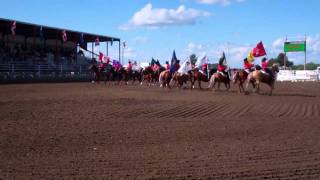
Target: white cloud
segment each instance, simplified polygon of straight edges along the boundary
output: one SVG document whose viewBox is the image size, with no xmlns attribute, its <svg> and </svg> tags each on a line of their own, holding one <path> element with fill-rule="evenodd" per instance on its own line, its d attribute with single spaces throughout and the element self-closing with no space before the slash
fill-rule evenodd
<svg viewBox="0 0 320 180">
<path fill-rule="evenodd" d="M 203 4 L 219 4 L 225 6 L 230 5 L 232 2 L 232 0 L 197 0 L 198 3 Z M 236 0 L 234 1 L 240 3 L 246 1 L 244 0 Z"/>
<path fill-rule="evenodd" d="M 132 42 L 135 43 L 146 43 L 148 40 L 148 38 L 143 36 L 137 36 L 133 38 L 132 37 Z"/>
<path fill-rule="evenodd" d="M 151 3 L 148 3 L 139 11 L 135 13 L 128 23 L 121 26 L 120 27 L 121 30 L 127 30 L 138 27 L 148 27 L 155 28 L 164 26 L 183 25 L 187 25 L 194 24 L 196 23 L 198 18 L 201 17 L 207 17 L 211 15 L 211 13 L 204 11 L 188 8 L 182 5 L 180 6 L 176 9 L 168 9 L 162 8 L 158 9 L 154 8 L 153 7 Z"/>
</svg>

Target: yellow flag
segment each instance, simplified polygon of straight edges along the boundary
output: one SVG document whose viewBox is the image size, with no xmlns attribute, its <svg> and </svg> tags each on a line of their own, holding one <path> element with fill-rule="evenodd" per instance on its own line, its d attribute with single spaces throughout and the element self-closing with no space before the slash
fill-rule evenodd
<svg viewBox="0 0 320 180">
<path fill-rule="evenodd" d="M 254 60 L 254 57 L 252 53 L 252 51 L 250 51 L 248 55 L 247 59 L 251 64 Z"/>
</svg>

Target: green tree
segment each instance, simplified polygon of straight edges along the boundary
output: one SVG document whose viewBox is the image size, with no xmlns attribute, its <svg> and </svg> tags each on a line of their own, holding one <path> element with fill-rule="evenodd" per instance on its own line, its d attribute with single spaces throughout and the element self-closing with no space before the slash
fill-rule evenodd
<svg viewBox="0 0 320 180">
<path fill-rule="evenodd" d="M 313 70 L 317 69 L 318 66 L 320 66 L 320 64 L 315 64 L 317 63 L 309 62 L 311 63 L 307 63 L 306 66 L 306 70 Z M 304 70 L 304 65 L 296 65 L 292 67 L 292 69 L 297 70 Z"/>
<path fill-rule="evenodd" d="M 195 54 L 191 54 L 189 57 L 191 61 L 191 64 L 195 64 L 197 60 L 197 58 Z"/>
<path fill-rule="evenodd" d="M 280 54 L 276 57 L 278 58 L 271 58 L 269 62 L 270 62 L 270 64 L 278 63 L 280 66 L 284 66 L 284 58 L 286 62 L 286 67 L 293 67 L 294 65 L 294 63 L 293 62 L 288 60 L 288 57 L 284 54 L 286 53 L 278 53 Z"/>
</svg>

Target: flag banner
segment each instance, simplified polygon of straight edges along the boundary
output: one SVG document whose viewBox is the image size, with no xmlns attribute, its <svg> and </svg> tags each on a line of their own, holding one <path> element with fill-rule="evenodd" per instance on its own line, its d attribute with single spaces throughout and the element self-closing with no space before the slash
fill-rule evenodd
<svg viewBox="0 0 320 180">
<path fill-rule="evenodd" d="M 184 74 L 188 74 L 189 71 L 192 70 L 191 64 L 188 59 L 181 65 L 181 66 L 178 70 L 179 73 Z"/>
<path fill-rule="evenodd" d="M 175 50 L 174 49 L 171 61 L 171 66 L 174 65 L 177 60 L 178 60 L 176 56 Z"/>
<path fill-rule="evenodd" d="M 251 51 L 248 55 L 247 59 L 251 64 L 254 60 L 254 57 Z"/>
<path fill-rule="evenodd" d="M 13 21 L 11 25 L 11 33 L 14 37 L 16 34 L 16 21 Z"/>
<path fill-rule="evenodd" d="M 259 42 L 255 48 L 253 48 L 252 53 L 252 54 L 254 57 L 258 57 L 265 56 L 266 54 L 266 52 L 262 42 Z"/>
<path fill-rule="evenodd" d="M 43 40 L 44 39 L 44 35 L 43 28 L 41 25 L 39 28 L 39 36 L 40 40 Z"/>
<path fill-rule="evenodd" d="M 175 73 L 176 69 L 175 68 L 175 64 L 178 60 L 176 56 L 175 50 L 173 50 L 173 53 L 171 61 L 170 70 L 171 73 Z"/>
<path fill-rule="evenodd" d="M 221 60 L 222 60 L 224 65 L 227 65 L 226 57 L 224 51 L 220 59 Z"/>
<path fill-rule="evenodd" d="M 284 45 L 284 52 L 306 52 L 306 41 L 294 41 L 290 42 L 285 42 Z"/>
<path fill-rule="evenodd" d="M 117 69 L 122 67 L 121 63 L 117 60 L 113 60 L 112 65 L 112 67 Z"/>
<path fill-rule="evenodd" d="M 100 52 L 99 55 L 99 59 L 100 63 L 102 63 L 104 58 L 105 57 L 103 53 Z"/>
<path fill-rule="evenodd" d="M 87 43 L 85 41 L 84 35 L 85 34 L 81 33 L 79 42 L 79 46 L 84 49 L 87 50 Z"/>
<path fill-rule="evenodd" d="M 67 42 L 67 34 L 65 30 L 63 30 L 61 34 L 62 38 L 63 43 L 64 42 Z"/>
<path fill-rule="evenodd" d="M 126 42 L 124 40 L 123 44 L 123 48 L 126 48 L 127 46 Z"/>
<path fill-rule="evenodd" d="M 95 42 L 95 46 L 99 46 L 100 44 L 99 37 L 96 37 Z"/>
<path fill-rule="evenodd" d="M 201 69 L 202 65 L 203 65 L 208 63 L 208 59 L 206 55 L 205 56 L 200 59 L 201 58 L 198 58 L 195 64 L 195 67 Z"/>
<path fill-rule="evenodd" d="M 84 42 L 84 34 L 82 32 L 80 36 L 79 44 L 83 44 Z"/>
</svg>

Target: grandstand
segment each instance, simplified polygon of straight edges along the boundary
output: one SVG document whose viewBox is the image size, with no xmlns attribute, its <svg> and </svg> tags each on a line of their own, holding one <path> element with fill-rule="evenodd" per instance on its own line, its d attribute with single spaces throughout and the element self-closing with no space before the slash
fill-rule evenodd
<svg viewBox="0 0 320 180">
<path fill-rule="evenodd" d="M 35 81 L 49 81 L 66 80 L 70 81 L 79 80 L 89 80 L 91 75 L 88 69 L 89 66 L 97 56 L 94 52 L 87 50 L 87 47 L 93 46 L 97 43 L 106 43 L 106 54 L 108 55 L 109 44 L 117 44 L 119 48 L 119 61 L 120 59 L 120 47 L 121 42 L 120 38 L 89 33 L 52 27 L 7 19 L 0 18 L 0 83 Z M 90 56 L 85 56 L 85 54 L 90 54 Z"/>
</svg>

